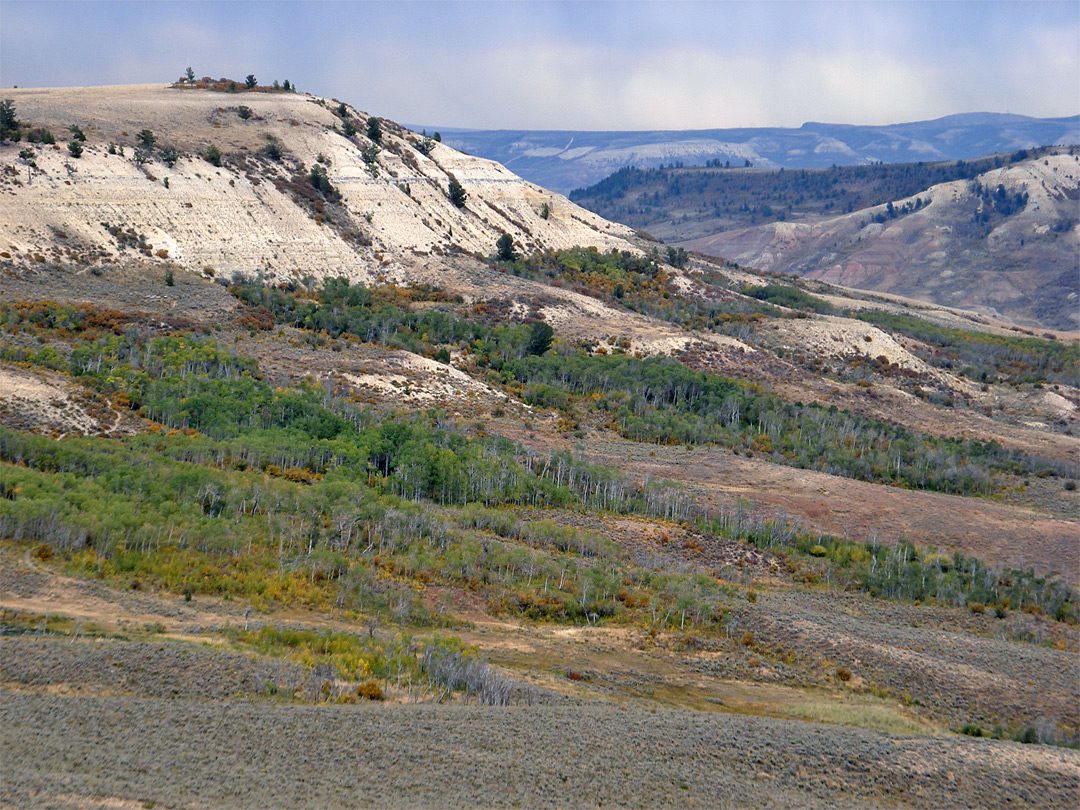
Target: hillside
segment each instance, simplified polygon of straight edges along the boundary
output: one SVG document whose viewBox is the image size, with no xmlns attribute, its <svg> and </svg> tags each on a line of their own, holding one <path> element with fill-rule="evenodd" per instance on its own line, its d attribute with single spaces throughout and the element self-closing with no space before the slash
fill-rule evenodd
<svg viewBox="0 0 1080 810">
<path fill-rule="evenodd" d="M 573 191 L 570 198 L 607 218 L 640 228 L 663 240 L 682 241 L 747 226 L 780 222 L 802 222 L 873 207 L 920 194 L 932 186 L 956 180 L 976 180 L 987 171 L 1053 152 L 1049 150 L 1027 150 L 966 161 L 838 166 L 816 170 L 780 170 L 732 167 L 625 168 L 589 187 Z"/>
<path fill-rule="evenodd" d="M 980 313 L 817 281 L 795 281 L 661 245 L 482 161 L 337 101 L 283 91 L 205 86 L 11 90 L 20 123 L 0 146 L 0 739 L 0 805 L 18 807 L 90 805 L 309 806 L 688 806 L 864 807 L 1017 806 L 1061 807 L 1080 787 L 1079 599 L 1080 343 L 1041 335 Z"/>
<path fill-rule="evenodd" d="M 1034 327 L 1070 330 L 1078 326 L 1075 272 L 1080 218 L 1080 158 L 1069 150 L 1047 148 L 957 163 L 926 163 L 837 168 L 815 171 L 782 171 L 711 168 L 624 170 L 591 187 L 574 193 L 574 200 L 605 216 L 645 230 L 668 241 L 766 271 L 791 274 L 997 314 Z"/>
<path fill-rule="evenodd" d="M 742 167 L 748 163 L 761 168 L 817 169 L 841 166 L 964 160 L 1047 145 L 1080 144 L 1080 116 L 1045 120 L 1009 114 L 975 113 L 948 116 L 937 120 L 878 126 L 860 126 L 809 122 L 798 128 L 746 128 L 688 131 L 619 132 L 480 130 L 441 129 L 446 144 L 499 162 L 531 181 L 563 193 L 594 184 L 624 167 L 644 169 L 675 165 L 703 166 L 709 163 Z"/>
<path fill-rule="evenodd" d="M 155 255 L 160 249 L 187 267 L 279 279 L 295 278 L 298 268 L 315 268 L 316 278 L 332 272 L 367 275 L 374 266 L 390 276 L 416 264 L 416 259 L 451 251 L 492 254 L 498 236 L 508 232 L 522 249 L 593 244 L 605 250 L 622 242 L 629 232 L 512 175 L 494 162 L 469 157 L 434 142 L 426 155 L 419 148 L 421 138 L 387 121 L 378 146 L 364 135 L 368 115 L 348 107 L 346 115 L 361 132 L 346 138 L 339 104 L 296 93 L 249 93 L 242 95 L 152 86 L 37 91 L 21 89 L 5 91 L 23 118 L 64 137 L 72 124 L 81 124 L 90 138 L 80 159 L 72 160 L 64 148 L 38 148 L 33 180 L 11 155 L 7 162 L 20 173 L 5 176 L 6 189 L 19 197 L 0 220 L 0 237 L 23 257 L 57 248 L 55 230 L 64 228 L 67 255 L 110 258 L 137 255 L 139 251 L 109 234 L 102 222 L 123 231 L 135 225 Z M 335 195 L 303 196 L 303 179 L 321 156 Z M 149 128 L 158 140 L 147 164 L 137 166 L 138 132 Z M 471 197 L 459 208 L 450 201 L 447 188 L 453 176 Z M 172 145 L 179 153 L 173 166 L 165 165 L 160 149 Z M 221 166 L 212 165 L 203 157 L 212 145 L 222 152 Z M 280 158 L 270 158 L 267 146 L 272 139 L 283 145 Z M 365 162 L 364 150 L 376 146 L 373 162 Z M 248 120 L 237 115 L 240 105 L 252 111 Z M 124 148 L 124 154 L 109 154 L 109 144 Z M 546 202 L 550 214 L 540 216 Z"/>
<path fill-rule="evenodd" d="M 1080 155 L 1053 154 L 984 172 L 972 181 L 958 180 L 929 187 L 924 191 L 856 212 L 797 224 L 780 223 L 733 230 L 686 241 L 685 246 L 762 269 L 843 284 L 850 287 L 893 293 L 1006 317 L 1028 326 L 1072 331 L 1080 325 L 1076 259 L 1080 252 Z"/>
</svg>

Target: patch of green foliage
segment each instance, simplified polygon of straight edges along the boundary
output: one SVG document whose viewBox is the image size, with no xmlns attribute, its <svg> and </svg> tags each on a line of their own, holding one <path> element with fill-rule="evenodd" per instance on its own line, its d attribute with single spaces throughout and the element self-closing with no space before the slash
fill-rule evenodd
<svg viewBox="0 0 1080 810">
<path fill-rule="evenodd" d="M 250 282 L 231 287 L 231 292 L 244 302 L 270 315 L 276 322 L 337 338 L 349 336 L 434 357 L 440 346 L 468 349 L 480 365 L 500 368 L 507 359 L 521 357 L 537 348 L 532 343 L 535 325 L 515 324 L 494 325 L 478 318 L 467 318 L 454 311 L 453 305 L 462 303 L 460 298 L 453 300 L 443 292 L 429 287 L 368 287 L 341 279 L 328 279 L 319 291 L 302 295 L 293 290 L 274 289 Z M 415 311 L 411 307 L 418 303 L 438 304 Z"/>
<path fill-rule="evenodd" d="M 743 540 L 763 550 L 782 553 L 796 563 L 796 577 L 812 583 L 821 581 L 865 592 L 877 597 L 961 607 L 973 604 L 995 608 L 998 618 L 1005 618 L 1010 608 L 1043 615 L 1074 625 L 1080 616 L 1077 594 L 1056 578 L 1037 574 L 1033 569 L 991 568 L 977 558 L 957 552 L 950 555 L 922 549 L 907 540 L 888 545 L 871 539 L 863 542 L 807 531 L 789 521 L 770 519 L 740 506 L 715 512 L 699 521 L 700 528 L 721 537 Z"/>
<path fill-rule="evenodd" d="M 626 251 L 613 250 L 603 253 L 594 248 L 575 248 L 557 251 L 540 251 L 519 260 L 500 260 L 497 266 L 508 273 L 566 287 L 622 308 L 656 317 L 694 330 L 728 332 L 733 325 L 756 322 L 782 313 L 774 307 L 763 304 L 757 305 L 743 297 L 731 295 L 719 276 L 706 272 L 694 274 L 694 279 L 702 288 L 703 296 L 682 296 L 673 284 L 671 276 L 655 256 L 645 257 Z"/>
<path fill-rule="evenodd" d="M 48 346 L 24 359 L 67 371 L 116 407 L 127 406 L 155 423 L 150 434 L 115 439 L 71 437 L 58 441 L 0 427 L 0 536 L 49 545 L 68 571 L 126 587 L 162 587 L 177 593 L 212 593 L 266 607 L 281 605 L 329 607 L 421 625 L 439 623 L 439 614 L 420 597 L 431 583 L 478 591 L 493 610 L 534 618 L 576 622 L 630 620 L 671 627 L 707 629 L 723 621 L 725 589 L 710 577 L 653 570 L 630 561 L 608 538 L 583 530 L 517 517 L 498 507 L 566 506 L 686 520 L 705 520 L 687 494 L 664 482 L 630 483 L 621 473 L 565 452 L 543 457 L 497 437 L 469 436 L 440 412 L 389 417 L 357 406 L 309 383 L 287 388 L 272 387 L 252 360 L 235 355 L 212 339 L 185 335 L 154 338 L 124 327 L 116 313 L 42 303 L 5 305 L 0 312 L 5 330 L 24 328 L 70 343 L 66 355 Z M 755 386 L 691 370 L 671 360 L 526 354 L 524 347 L 488 377 L 509 387 L 524 386 L 526 398 L 563 408 L 594 407 L 608 412 L 623 434 L 644 441 L 712 441 L 794 464 L 871 476 L 894 483 L 966 490 L 986 484 L 973 460 L 989 465 L 1026 463 L 991 444 L 933 439 L 832 409 L 786 403 Z M 888 597 L 916 598 L 909 563 L 843 541 L 794 533 L 787 549 L 835 566 L 854 586 Z M 917 577 L 927 598 L 948 599 L 957 580 L 964 598 L 990 599 L 988 573 L 963 558 L 937 578 Z M 993 598 L 1031 602 L 1054 617 L 1069 619 L 1071 596 L 1056 604 L 1052 582 L 1023 573 L 1016 594 L 999 582 Z M 763 536 L 753 525 L 715 531 L 758 544 Z M 342 285 L 332 299 L 386 295 Z M 312 304 L 293 295 L 281 302 Z"/>
<path fill-rule="evenodd" d="M 1028 383 L 1059 382 L 1074 386 L 1080 384 L 1080 344 L 1040 338 L 995 334 L 944 327 L 916 317 L 879 310 L 865 310 L 852 315 L 858 319 L 929 344 L 929 349 L 914 348 L 921 358 L 933 364 L 954 369 L 975 381 Z"/>
<path fill-rule="evenodd" d="M 490 521 L 481 503 L 436 516 L 420 499 L 404 500 L 391 492 L 397 487 L 369 465 L 345 464 L 319 477 L 286 470 L 248 468 L 236 453 L 245 449 L 241 442 L 222 443 L 179 435 L 132 437 L 121 441 L 87 438 L 50 440 L 0 428 L 0 535 L 22 541 L 47 544 L 69 573 L 96 578 L 124 588 L 164 588 L 176 593 L 212 594 L 249 601 L 261 608 L 283 606 L 334 607 L 357 615 L 382 616 L 404 624 L 431 625 L 442 621 L 420 598 L 429 583 L 448 585 L 485 594 L 492 609 L 535 618 L 582 622 L 610 617 L 686 623 L 701 628 L 722 620 L 721 587 L 707 577 L 651 571 L 635 566 L 609 539 L 576 529 L 510 518 Z M 518 472 L 549 495 L 542 503 L 581 504 L 566 480 L 574 466 L 551 458 L 531 473 Z M 402 448 L 400 482 L 421 474 L 420 464 L 469 464 L 449 448 L 428 443 Z M 491 501 L 513 505 L 524 482 L 502 481 L 499 464 L 486 459 L 487 469 L 472 470 L 484 488 L 502 487 L 507 497 Z M 627 602 L 627 587 L 645 596 Z M 391 439 L 374 454 L 394 452 Z M 271 432 L 253 438 L 272 441 L 278 437 Z M 378 426 L 392 432 L 397 422 Z M 551 481 L 562 475 L 562 487 Z"/>
<path fill-rule="evenodd" d="M 540 458 L 503 439 L 468 436 L 450 427 L 444 414 L 385 417 L 333 398 L 313 385 L 280 389 L 263 380 L 254 362 L 229 353 L 212 340 L 182 336 L 142 339 L 134 333 L 75 342 L 70 357 L 70 373 L 117 404 L 124 403 L 159 425 L 152 433 L 115 440 L 77 437 L 57 441 L 0 427 L 0 536 L 50 545 L 71 572 L 127 587 L 162 587 L 178 593 L 209 593 L 242 598 L 259 605 L 333 606 L 367 615 L 377 613 L 405 623 L 431 624 L 438 618 L 419 596 L 433 582 L 481 591 L 494 609 L 569 622 L 644 616 L 706 627 L 720 620 L 718 587 L 685 575 L 668 575 L 638 569 L 611 542 L 570 529 L 503 521 L 500 535 L 479 527 L 481 505 L 580 506 L 686 517 L 691 502 L 676 489 L 662 484 L 631 485 L 618 473 L 564 454 Z M 457 516 L 436 517 L 424 501 L 469 509 Z M 620 601 L 628 583 L 646 589 L 648 599 Z"/>
<path fill-rule="evenodd" d="M 542 357 L 526 357 L 506 364 L 497 378 L 502 384 L 518 384 L 527 403 L 545 407 L 597 409 L 608 415 L 608 424 L 628 439 L 659 444 L 718 444 L 749 455 L 759 454 L 781 464 L 875 482 L 961 494 L 992 494 L 996 489 L 995 472 L 1027 473 L 1040 463 L 1018 451 L 1009 452 L 996 442 L 961 438 L 941 439 L 896 425 L 878 422 L 829 406 L 787 402 L 753 384 L 696 371 L 668 358 L 639 359 L 626 356 L 549 355 Z"/>
<path fill-rule="evenodd" d="M 832 314 L 836 311 L 833 306 L 826 301 L 810 294 L 799 288 L 790 285 L 776 284 L 767 285 L 745 289 L 744 292 L 752 297 L 780 306 L 787 307 L 791 309 L 809 311 L 821 314 Z"/>
</svg>

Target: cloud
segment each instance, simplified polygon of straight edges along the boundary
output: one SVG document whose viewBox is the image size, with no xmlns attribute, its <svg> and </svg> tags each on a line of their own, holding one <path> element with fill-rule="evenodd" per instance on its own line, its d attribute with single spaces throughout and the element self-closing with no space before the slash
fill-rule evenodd
<svg viewBox="0 0 1080 810">
<path fill-rule="evenodd" d="M 808 120 L 884 124 L 974 110 L 1009 111 L 1044 116 L 1076 114 L 1080 97 L 1080 56 L 1074 3 L 848 3 L 736 2 L 352 3 L 32 3 L 4 0 L 4 23 L 0 31 L 0 80 L 25 85 L 169 81 L 191 65 L 199 75 L 292 79 L 304 90 L 344 99 L 370 112 L 407 122 L 483 128 L 595 129 L 672 129 L 750 126 L 796 126 Z"/>
</svg>

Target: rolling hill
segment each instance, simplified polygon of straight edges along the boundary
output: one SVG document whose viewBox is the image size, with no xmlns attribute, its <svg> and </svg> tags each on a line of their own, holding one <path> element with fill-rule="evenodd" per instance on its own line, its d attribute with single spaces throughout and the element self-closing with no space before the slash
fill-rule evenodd
<svg viewBox="0 0 1080 810">
<path fill-rule="evenodd" d="M 764 270 L 823 280 L 996 314 L 1033 327 L 1072 330 L 1079 322 L 1076 281 L 1080 211 L 1080 157 L 1073 148 L 1047 148 L 954 163 L 924 163 L 793 171 L 706 168 L 625 170 L 590 188 L 575 192 L 573 199 L 595 211 L 686 247 Z"/>
<path fill-rule="evenodd" d="M 1080 786 L 1078 665 L 1080 345 L 1068 335 L 1044 336 L 987 314 L 819 281 L 801 281 L 666 246 L 481 160 L 337 100 L 225 82 L 4 91 L 18 120 L 0 143 L 0 726 L 4 754 L 0 803 L 14 807 L 90 805 L 437 806 L 712 806 L 837 807 L 1065 804 Z M 1020 161 L 997 170 L 1007 186 L 1061 173 Z M 947 203 L 939 198 L 876 225 L 882 232 Z"/>
</svg>

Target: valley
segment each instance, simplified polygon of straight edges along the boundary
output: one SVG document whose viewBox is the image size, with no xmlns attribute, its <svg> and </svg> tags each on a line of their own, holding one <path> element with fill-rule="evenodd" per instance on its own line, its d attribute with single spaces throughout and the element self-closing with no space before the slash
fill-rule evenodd
<svg viewBox="0 0 1080 810">
<path fill-rule="evenodd" d="M 790 279 L 743 258 L 696 255 L 609 221 L 510 173 L 341 102 L 272 88 L 233 92 L 212 85 L 8 90 L 21 121 L 61 135 L 74 123 L 87 135 L 81 158 L 55 144 L 0 143 L 0 733 L 5 752 L 0 802 L 23 807 L 623 806 L 936 807 L 956 805 L 1059 807 L 1080 789 L 1078 664 L 1080 351 L 1073 332 L 1024 328 L 990 311 L 912 301 L 910 287 L 861 292 L 845 278 Z M 991 171 L 1040 171 L 1023 160 Z"/>
<path fill-rule="evenodd" d="M 1080 160 L 1075 147 L 1033 150 L 956 163 L 922 163 L 800 171 L 706 168 L 625 170 L 573 195 L 574 200 L 597 212 L 693 250 L 766 271 L 792 275 L 976 311 L 1036 330 L 1075 330 L 1078 324 L 1076 288 L 1077 224 L 1080 214 Z"/>
</svg>

